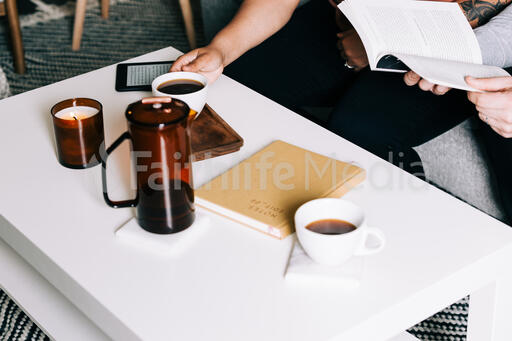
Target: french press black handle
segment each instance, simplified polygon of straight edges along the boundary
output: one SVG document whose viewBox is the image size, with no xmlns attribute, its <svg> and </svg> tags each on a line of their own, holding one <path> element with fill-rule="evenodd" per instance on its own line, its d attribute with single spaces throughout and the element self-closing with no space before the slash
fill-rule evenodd
<svg viewBox="0 0 512 341">
<path fill-rule="evenodd" d="M 131 140 L 131 135 L 127 132 L 125 132 L 106 150 L 106 154 L 104 158 L 102 158 L 102 178 L 103 196 L 106 203 L 110 206 L 114 208 L 136 207 L 138 200 L 138 192 L 134 200 L 113 201 L 108 197 L 107 182 L 107 174 L 106 170 L 107 166 L 107 161 L 108 157 L 124 140 L 129 139 Z"/>
</svg>

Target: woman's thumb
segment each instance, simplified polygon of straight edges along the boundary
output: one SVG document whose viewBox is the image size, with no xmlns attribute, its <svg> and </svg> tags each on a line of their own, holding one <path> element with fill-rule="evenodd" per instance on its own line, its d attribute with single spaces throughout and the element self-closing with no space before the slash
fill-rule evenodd
<svg viewBox="0 0 512 341">
<path fill-rule="evenodd" d="M 197 58 L 198 52 L 197 50 L 193 50 L 181 56 L 175 61 L 171 67 L 170 71 L 173 72 L 178 71 L 182 71 L 184 67 Z"/>
<path fill-rule="evenodd" d="M 185 71 L 190 72 L 198 72 L 202 70 L 208 63 L 208 56 L 205 54 L 200 54 L 192 61 L 186 65 L 181 68 Z"/>
<path fill-rule="evenodd" d="M 510 88 L 512 88 L 512 76 L 499 77 L 489 78 L 475 78 L 468 76 L 465 79 L 467 84 L 472 87 L 484 91 L 498 91 Z"/>
</svg>

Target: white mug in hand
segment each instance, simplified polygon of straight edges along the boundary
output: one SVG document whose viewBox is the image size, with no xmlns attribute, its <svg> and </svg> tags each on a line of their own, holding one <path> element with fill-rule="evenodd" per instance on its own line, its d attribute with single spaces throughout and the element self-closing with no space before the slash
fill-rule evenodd
<svg viewBox="0 0 512 341">
<path fill-rule="evenodd" d="M 154 96 L 169 96 L 172 98 L 179 99 L 186 103 L 192 111 L 190 115 L 200 114 L 207 100 L 208 86 L 208 81 L 206 77 L 198 73 L 188 72 L 171 72 L 162 75 L 154 79 L 152 83 L 152 92 Z M 204 86 L 198 90 L 188 93 L 175 94 L 168 92 L 164 92 L 160 91 L 163 87 L 172 83 L 178 83 L 179 80 L 190 81 L 199 83 Z"/>
<path fill-rule="evenodd" d="M 342 264 L 354 256 L 370 255 L 379 252 L 384 248 L 386 241 L 383 233 L 379 229 L 368 227 L 365 220 L 365 215 L 362 209 L 354 204 L 345 200 L 332 198 L 323 198 L 310 201 L 302 205 L 295 213 L 295 227 L 298 239 L 306 252 L 315 262 L 326 265 L 335 266 Z M 325 220 L 329 220 L 333 223 L 343 224 L 340 220 L 348 224 L 344 227 L 351 227 L 341 232 L 327 232 L 323 233 L 315 232 L 312 223 L 322 221 L 321 223 L 329 223 Z M 367 247 L 367 241 L 371 236 L 379 242 L 377 246 L 373 247 Z M 320 222 L 314 225 L 320 226 Z M 308 229 L 308 224 L 311 229 Z"/>
</svg>

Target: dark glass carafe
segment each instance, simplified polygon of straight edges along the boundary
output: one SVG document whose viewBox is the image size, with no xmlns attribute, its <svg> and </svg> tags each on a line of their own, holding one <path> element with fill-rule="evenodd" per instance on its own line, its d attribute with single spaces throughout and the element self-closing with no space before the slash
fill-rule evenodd
<svg viewBox="0 0 512 341">
<path fill-rule="evenodd" d="M 194 221 L 195 216 L 193 184 L 192 180 L 190 136 L 189 127 L 189 107 L 184 102 L 168 97 L 150 97 L 131 104 L 127 107 L 125 115 L 128 123 L 128 131 L 122 134 L 107 150 L 107 154 L 103 162 L 103 188 L 104 198 L 107 204 L 114 208 L 129 207 L 136 207 L 138 224 L 144 229 L 150 232 L 161 234 L 167 234 L 179 232 L 189 227 Z M 133 168 L 136 174 L 137 184 L 136 198 L 132 200 L 118 201 L 113 201 L 109 199 L 107 191 L 106 172 L 106 159 L 126 138 L 131 140 L 131 157 Z"/>
</svg>

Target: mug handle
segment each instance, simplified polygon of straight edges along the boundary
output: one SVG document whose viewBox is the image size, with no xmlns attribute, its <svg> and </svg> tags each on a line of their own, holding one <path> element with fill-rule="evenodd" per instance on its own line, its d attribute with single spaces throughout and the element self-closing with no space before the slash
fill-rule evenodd
<svg viewBox="0 0 512 341">
<path fill-rule="evenodd" d="M 384 233 L 380 229 L 369 227 L 363 230 L 364 235 L 362 241 L 355 253 L 355 255 L 360 256 L 369 255 L 374 254 L 380 252 L 384 248 L 386 243 L 386 239 Z M 370 235 L 379 240 L 379 245 L 375 247 L 366 247 L 366 243 Z"/>
<path fill-rule="evenodd" d="M 129 139 L 131 140 L 131 135 L 127 132 L 125 132 L 116 140 L 113 143 L 106 151 L 106 154 L 104 158 L 102 158 L 102 178 L 103 196 L 106 203 L 110 206 L 114 208 L 136 207 L 138 200 L 138 193 L 135 199 L 131 200 L 115 201 L 110 200 L 108 196 L 107 183 L 107 173 L 106 175 L 107 159 L 108 157 L 124 140 Z"/>
</svg>

